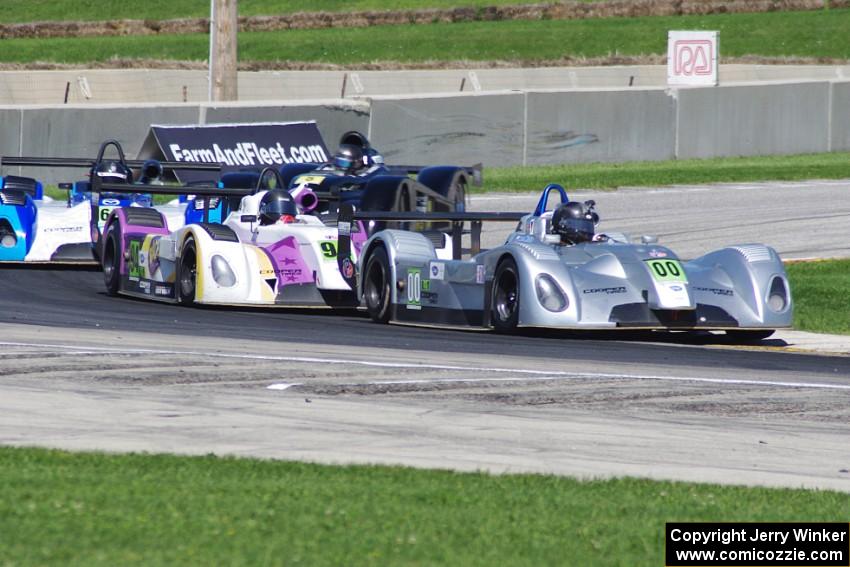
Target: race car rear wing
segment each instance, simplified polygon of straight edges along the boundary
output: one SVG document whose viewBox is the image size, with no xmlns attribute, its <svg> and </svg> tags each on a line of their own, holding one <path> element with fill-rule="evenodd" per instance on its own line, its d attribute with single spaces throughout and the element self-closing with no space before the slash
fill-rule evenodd
<svg viewBox="0 0 850 567">
<path fill-rule="evenodd" d="M 151 162 L 157 163 L 164 170 L 186 170 L 220 172 L 222 165 L 217 163 L 201 163 L 179 162 L 148 160 L 126 160 L 122 145 L 116 140 L 106 140 L 101 144 L 96 158 L 31 157 L 5 156 L 0 157 L 0 166 L 48 167 L 82 168 L 91 169 L 104 160 L 105 152 L 110 146 L 114 148 L 119 162 L 131 169 L 142 169 Z"/>
<path fill-rule="evenodd" d="M 88 158 L 35 157 L 0 156 L 0 166 L 47 167 L 92 168 L 97 164 L 99 160 Z M 222 165 L 220 164 L 160 161 L 159 164 L 165 169 L 173 169 L 220 172 Z M 141 169 L 148 160 L 124 160 L 125 165 L 132 169 Z"/>
<path fill-rule="evenodd" d="M 465 223 L 470 223 L 470 232 L 471 240 L 470 253 L 474 255 L 480 252 L 481 229 L 483 222 L 518 222 L 529 213 L 521 212 L 430 212 L 355 211 L 350 204 L 344 204 L 339 208 L 338 223 L 338 253 L 337 258 L 341 275 L 354 290 L 354 275 L 350 265 L 351 244 L 350 239 L 351 226 L 354 221 L 391 221 L 423 223 L 428 222 L 451 222 L 452 252 L 453 259 L 461 259 L 462 255 L 461 239 Z"/>
<path fill-rule="evenodd" d="M 177 186 L 161 185 L 153 185 L 134 183 L 130 184 L 114 183 L 106 183 L 96 176 L 92 180 L 92 192 L 99 193 L 122 193 L 129 194 L 142 193 L 154 195 L 189 195 L 201 198 L 203 202 L 203 222 L 209 222 L 210 199 L 214 197 L 243 197 L 256 191 L 251 188 L 224 188 L 208 185 L 181 185 Z"/>
</svg>

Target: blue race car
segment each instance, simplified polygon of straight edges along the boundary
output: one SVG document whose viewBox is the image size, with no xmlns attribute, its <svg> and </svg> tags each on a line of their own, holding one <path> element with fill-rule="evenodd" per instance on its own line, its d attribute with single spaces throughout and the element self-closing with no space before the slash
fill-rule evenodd
<svg viewBox="0 0 850 567">
<path fill-rule="evenodd" d="M 2 166 L 85 168 L 89 171 L 88 180 L 60 184 L 68 193 L 67 201 L 56 201 L 45 195 L 42 183 L 32 178 L 15 175 L 0 176 L 0 262 L 51 263 L 96 263 L 95 254 L 103 226 L 111 211 L 119 207 L 153 207 L 151 195 L 146 193 L 93 193 L 91 189 L 92 179 L 96 177 L 106 182 L 131 184 L 136 177 L 141 184 L 157 183 L 164 169 L 198 169 L 206 171 L 220 171 L 218 164 L 193 164 L 147 161 L 125 160 L 123 149 L 117 141 L 110 140 L 102 143 L 96 159 L 11 157 L 0 158 Z M 190 202 L 184 199 L 157 207 L 173 224 L 192 222 L 203 205 Z M 118 159 L 105 158 L 106 149 L 113 147 Z M 213 216 L 222 214 L 224 203 L 208 212 Z M 132 169 L 140 170 L 135 177 Z"/>
</svg>

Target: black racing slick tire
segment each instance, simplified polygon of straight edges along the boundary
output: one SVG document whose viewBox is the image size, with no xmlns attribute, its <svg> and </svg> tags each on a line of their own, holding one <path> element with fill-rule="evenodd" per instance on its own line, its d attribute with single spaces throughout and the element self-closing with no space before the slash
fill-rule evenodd
<svg viewBox="0 0 850 567">
<path fill-rule="evenodd" d="M 364 293 L 364 298 L 367 310 L 372 320 L 378 323 L 386 323 L 390 320 L 391 306 L 391 271 L 386 250 L 382 247 L 378 247 L 371 254 L 367 263 L 363 279 Z"/>
<path fill-rule="evenodd" d="M 491 301 L 491 318 L 493 327 L 497 332 L 504 333 L 512 332 L 517 328 L 520 310 L 520 281 L 519 274 L 515 260 L 509 257 L 502 260 L 498 265 L 494 276 Z"/>
<path fill-rule="evenodd" d="M 103 271 L 105 288 L 108 295 L 113 296 L 118 294 L 120 287 L 120 270 L 122 249 L 121 245 L 122 241 L 120 224 L 116 221 L 109 224 L 103 239 L 103 247 L 101 257 L 101 263 Z"/>
<path fill-rule="evenodd" d="M 197 255 L 195 242 L 193 238 L 188 238 L 184 243 L 180 258 L 176 275 L 176 297 L 179 304 L 189 306 L 194 304 L 196 296 L 197 276 Z"/>
<path fill-rule="evenodd" d="M 775 331 L 770 329 L 766 329 L 762 330 L 726 330 L 726 336 L 729 341 L 738 344 L 749 344 L 756 343 L 773 335 Z"/>
</svg>

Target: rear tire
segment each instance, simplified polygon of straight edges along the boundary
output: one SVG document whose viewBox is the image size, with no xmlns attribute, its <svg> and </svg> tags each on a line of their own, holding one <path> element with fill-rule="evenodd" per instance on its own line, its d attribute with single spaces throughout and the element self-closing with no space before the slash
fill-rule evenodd
<svg viewBox="0 0 850 567">
<path fill-rule="evenodd" d="M 769 329 L 764 330 L 727 330 L 726 333 L 727 338 L 732 342 L 739 344 L 749 344 L 756 343 L 773 335 L 776 330 Z"/>
<path fill-rule="evenodd" d="M 364 288 L 364 297 L 368 313 L 374 322 L 381 323 L 386 323 L 390 320 L 391 292 L 391 271 L 386 250 L 382 247 L 377 247 L 371 255 L 367 263 L 363 282 Z"/>
<path fill-rule="evenodd" d="M 120 287 L 120 271 L 122 251 L 122 242 L 120 225 L 117 221 L 110 224 L 103 239 L 102 265 L 104 277 L 104 282 L 107 294 L 113 296 L 118 294 Z"/>
<path fill-rule="evenodd" d="M 197 279 L 197 257 L 196 246 L 193 238 L 188 238 L 184 244 L 181 255 L 176 276 L 176 295 L 178 302 L 182 305 L 189 306 L 195 303 Z"/>
<path fill-rule="evenodd" d="M 499 263 L 494 276 L 491 303 L 492 324 L 496 332 L 507 333 L 515 331 L 518 324 L 520 309 L 520 280 L 516 263 L 513 258 L 508 257 Z"/>
</svg>

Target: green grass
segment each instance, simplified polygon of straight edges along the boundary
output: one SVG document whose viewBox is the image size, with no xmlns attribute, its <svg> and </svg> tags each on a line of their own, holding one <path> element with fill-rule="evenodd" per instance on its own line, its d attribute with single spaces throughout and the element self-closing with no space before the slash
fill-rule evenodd
<svg viewBox="0 0 850 567">
<path fill-rule="evenodd" d="M 723 57 L 733 57 L 745 55 L 850 58 L 850 36 L 847 32 L 850 9 L 828 11 L 674 17 L 616 18 L 591 20 L 513 21 L 391 26 L 364 28 L 301 30 L 243 33 L 239 35 L 239 57 L 241 61 L 294 61 L 353 65 L 388 60 L 410 63 L 429 61 L 479 60 L 555 60 L 566 56 L 597 57 L 617 53 L 623 55 L 663 54 L 666 50 L 666 38 L 668 29 L 707 29 L 721 31 Z M 24 39 L 5 39 L 0 61 L 22 63 L 36 61 L 79 63 L 107 60 L 114 57 L 186 60 L 206 60 L 209 48 L 207 34 L 182 35 Z"/>
<path fill-rule="evenodd" d="M 850 178 L 850 153 L 823 153 L 785 156 L 767 156 L 648 162 L 598 163 L 496 168 L 484 168 L 484 187 L 472 189 L 476 191 L 528 191 L 542 189 L 547 183 L 558 183 L 569 189 L 585 188 L 610 189 L 625 186 L 660 186 L 678 184 L 693 184 L 725 182 L 772 181 L 786 181 L 810 179 L 833 179 Z"/>
<path fill-rule="evenodd" d="M 850 516 L 850 498 L 838 492 L 728 487 L 628 479 L 586 482 L 550 476 L 469 474 L 393 467 L 334 467 L 285 462 L 203 457 L 80 454 L 32 449 L 2 448 L 0 452 L 0 534 L 0 555 L 5 565 L 348 565 L 528 565 L 595 565 L 663 566 L 663 537 L 665 521 L 839 521 Z"/>
<path fill-rule="evenodd" d="M 206 1 L 188 0 L 148 0 L 144 2 L 129 3 L 121 0 L 48 0 L 3 0 L 0 12 L 0 23 L 47 21 L 129 19 L 164 19 L 209 17 L 210 4 Z M 314 0 L 308 4 L 301 0 L 238 0 L 239 16 L 271 15 L 309 11 L 360 11 L 369 10 L 447 8 L 470 6 L 474 7 L 534 3 L 530 0 L 394 0 L 391 5 L 383 0 Z M 588 1 L 605 1 L 601 0 L 583 0 Z"/>
<path fill-rule="evenodd" d="M 794 319 L 794 329 L 835 334 L 850 334 L 850 260 L 825 260 L 821 261 L 791 263 L 786 266 L 790 281 L 795 312 Z"/>
</svg>

